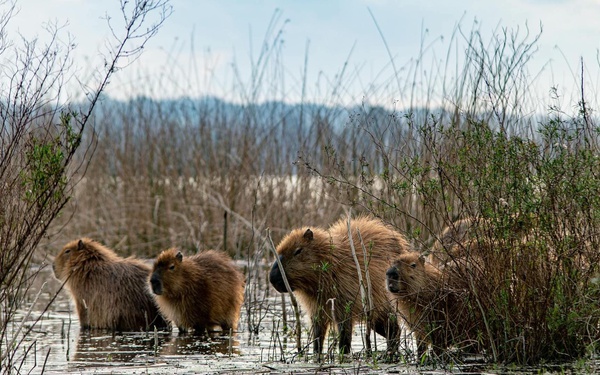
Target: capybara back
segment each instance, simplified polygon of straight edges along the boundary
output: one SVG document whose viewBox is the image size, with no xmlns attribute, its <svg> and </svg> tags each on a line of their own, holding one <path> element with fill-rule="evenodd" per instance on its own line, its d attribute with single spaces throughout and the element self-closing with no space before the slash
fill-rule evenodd
<svg viewBox="0 0 600 375">
<path fill-rule="evenodd" d="M 82 328 L 110 329 L 120 331 L 131 331 L 146 330 L 152 327 L 163 328 L 167 325 L 158 312 L 157 307 L 147 287 L 147 279 L 150 272 L 150 267 L 141 261 L 131 258 L 123 258 L 116 255 L 113 251 L 97 242 L 87 238 L 68 242 L 56 257 L 52 267 L 56 277 L 65 283 L 66 288 L 75 304 L 79 319 Z"/>
</svg>

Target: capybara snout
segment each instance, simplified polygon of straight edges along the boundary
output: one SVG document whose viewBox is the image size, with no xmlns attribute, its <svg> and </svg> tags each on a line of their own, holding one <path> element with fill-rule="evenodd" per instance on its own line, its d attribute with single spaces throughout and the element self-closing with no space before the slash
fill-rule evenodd
<svg viewBox="0 0 600 375">
<path fill-rule="evenodd" d="M 393 280 L 398 280 L 399 276 L 398 269 L 394 266 L 393 266 L 389 268 L 386 273 L 387 278 Z"/>
<path fill-rule="evenodd" d="M 283 277 L 278 265 L 277 261 L 275 261 L 271 269 L 269 276 L 269 280 L 270 282 L 277 291 L 281 293 L 286 293 L 287 291 L 285 284 L 283 280 Z M 293 292 L 293 287 L 292 290 Z"/>
<path fill-rule="evenodd" d="M 397 293 L 400 291 L 399 284 L 398 286 L 400 276 L 398 270 L 394 265 L 387 270 L 386 275 L 386 282 L 388 290 L 393 293 Z"/>
<path fill-rule="evenodd" d="M 150 279 L 151 288 L 153 293 L 157 295 L 161 295 L 162 293 L 162 283 L 160 277 L 156 271 L 155 273 L 153 273 Z"/>
</svg>

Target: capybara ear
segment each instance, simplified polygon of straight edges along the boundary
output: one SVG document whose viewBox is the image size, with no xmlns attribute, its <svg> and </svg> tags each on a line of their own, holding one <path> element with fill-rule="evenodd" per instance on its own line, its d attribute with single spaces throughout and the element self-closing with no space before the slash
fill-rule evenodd
<svg viewBox="0 0 600 375">
<path fill-rule="evenodd" d="M 83 250 L 85 246 L 83 240 L 80 239 L 78 242 L 77 250 Z"/>
<path fill-rule="evenodd" d="M 183 256 L 181 252 L 179 252 L 176 254 L 176 258 L 178 262 L 182 262 Z"/>
<path fill-rule="evenodd" d="M 312 241 L 314 237 L 313 232 L 309 229 L 307 229 L 303 236 L 304 239 L 308 241 Z"/>
<path fill-rule="evenodd" d="M 425 259 L 423 255 L 420 255 L 419 258 L 419 262 L 420 262 L 423 267 L 425 263 Z"/>
</svg>

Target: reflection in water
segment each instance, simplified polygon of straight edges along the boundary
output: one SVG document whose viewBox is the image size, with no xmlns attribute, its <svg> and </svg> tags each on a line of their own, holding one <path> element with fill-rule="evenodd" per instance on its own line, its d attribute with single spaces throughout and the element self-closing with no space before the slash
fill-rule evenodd
<svg viewBox="0 0 600 375">
<path fill-rule="evenodd" d="M 42 368 L 45 374 L 63 375 L 67 373 L 89 374 L 192 373 L 260 373 L 265 371 L 265 362 L 269 362 L 266 368 L 279 368 L 285 373 L 298 371 L 304 373 L 315 373 L 322 365 L 307 363 L 297 358 L 294 343 L 286 342 L 287 334 L 280 335 L 279 323 L 283 314 L 280 295 L 263 296 L 267 289 L 262 279 L 262 284 L 255 278 L 253 300 L 248 301 L 250 308 L 243 308 L 240 322 L 246 322 L 251 318 L 246 314 L 252 314 L 252 322 L 261 322 L 256 326 L 258 335 L 252 334 L 245 330 L 238 332 L 231 341 L 231 357 L 229 337 L 218 333 L 207 336 L 186 335 L 175 332 L 160 331 L 155 338 L 154 333 L 113 333 L 109 331 L 81 331 L 68 294 L 63 288 L 46 313 L 40 312 L 52 299 L 60 286 L 52 283 L 51 267 L 39 272 L 40 284 L 31 298 L 33 304 L 39 290 L 43 291 L 38 301 L 44 303 L 41 308 L 36 307 L 25 324 L 31 324 L 42 315 L 37 325 L 23 343 L 23 347 L 33 347 L 19 373 L 39 373 Z M 362 350 L 361 329 L 354 330 L 353 349 L 357 352 Z M 14 321 L 18 324 L 22 321 L 31 305 L 24 305 L 20 316 Z M 385 339 L 378 335 L 376 343 L 379 350 L 385 351 Z M 365 366 L 354 372 L 378 372 L 371 367 Z M 291 306 L 286 304 L 288 316 L 292 315 Z M 347 368 L 342 367 L 338 373 L 347 372 Z M 315 369 L 304 371 L 312 364 Z M 304 344 L 309 339 L 303 335 Z M 269 269 L 266 265 L 264 274 Z"/>
<path fill-rule="evenodd" d="M 200 336 L 196 335 L 180 334 L 162 331 L 157 333 L 136 333 L 114 334 L 104 331 L 86 331 L 80 332 L 75 353 L 71 360 L 78 362 L 129 362 L 137 360 L 145 360 L 157 354 L 162 355 L 186 355 L 203 354 L 207 355 L 219 353 L 224 354 L 239 354 L 239 342 L 226 336 L 214 334 Z"/>
<path fill-rule="evenodd" d="M 173 334 L 170 340 L 162 345 L 160 352 L 161 355 L 179 355 L 202 354 L 240 354 L 239 349 L 239 341 L 233 337 L 231 338 L 218 332 L 200 336 L 189 334 Z"/>
<path fill-rule="evenodd" d="M 111 334 L 110 332 L 94 331 L 84 331 L 79 334 L 76 350 L 73 356 L 72 360 L 80 362 L 128 362 L 139 356 L 145 357 L 154 355 L 155 347 L 155 341 L 154 334 L 137 333 L 117 334 Z M 166 340 L 164 336 L 168 333 L 161 332 L 158 336 L 158 343 L 159 345 Z"/>
</svg>

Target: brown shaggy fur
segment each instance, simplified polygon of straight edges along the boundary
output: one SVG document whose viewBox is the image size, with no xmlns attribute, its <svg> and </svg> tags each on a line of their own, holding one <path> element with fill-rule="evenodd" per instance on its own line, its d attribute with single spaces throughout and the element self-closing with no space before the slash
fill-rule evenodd
<svg viewBox="0 0 600 375">
<path fill-rule="evenodd" d="M 236 330 L 243 299 L 245 283 L 243 274 L 235 268 L 230 257 L 223 253 L 211 250 L 187 257 L 183 257 L 176 249 L 172 248 L 161 253 L 155 261 L 150 283 L 161 313 L 175 324 L 183 332 L 193 328 L 199 334 L 218 325 L 225 331 L 231 329 Z"/>
<path fill-rule="evenodd" d="M 416 252 L 412 252 L 401 255 L 387 272 L 387 281 L 388 289 L 398 301 L 402 316 L 414 332 L 417 341 L 418 355 L 421 356 L 427 348 L 428 343 L 432 343 L 432 348 L 436 352 L 446 349 L 452 342 L 451 338 L 456 329 L 455 325 L 460 323 L 460 317 L 455 315 L 458 305 L 458 298 L 455 289 L 451 287 L 452 275 L 448 267 L 443 273 L 433 265 L 427 262 L 421 254 Z"/>
<path fill-rule="evenodd" d="M 439 238 L 435 243 L 429 255 L 429 261 L 437 267 L 444 267 L 452 258 L 459 256 L 463 253 L 462 246 L 463 242 L 469 237 L 469 232 L 474 224 L 474 218 L 467 218 L 465 219 L 456 220 L 443 230 Z"/>
<path fill-rule="evenodd" d="M 364 317 L 364 313 L 355 261 L 352 256 L 348 235 L 347 220 L 342 218 L 327 230 L 314 227 L 296 229 L 283 238 L 276 248 L 291 288 L 310 317 L 313 325 L 314 353 L 320 356 L 328 328 L 334 321 L 337 326 L 340 352 L 349 354 L 353 324 Z M 368 217 L 360 217 L 351 221 L 352 235 L 357 257 L 365 280 L 365 268 L 363 251 L 357 234 L 359 230 L 367 252 L 374 310 L 371 313 L 371 326 L 388 340 L 388 351 L 395 352 L 398 348 L 400 328 L 396 316 L 396 312 L 389 300 L 385 286 L 385 273 L 392 261 L 410 248 L 403 236 L 379 220 Z M 279 267 L 275 261 L 270 274 L 270 281 L 279 292 L 286 292 Z M 332 299 L 336 306 L 332 312 Z"/>
<path fill-rule="evenodd" d="M 150 267 L 141 261 L 131 258 L 122 258 L 106 247 L 88 238 L 82 238 L 68 243 L 55 258 L 53 268 L 56 277 L 65 283 L 66 287 L 75 303 L 82 329 L 92 328 L 109 329 L 120 331 L 131 331 L 146 330 L 154 326 L 160 328 L 167 327 L 166 323 L 159 314 L 153 298 L 147 288 L 147 279 L 150 272 Z"/>
<path fill-rule="evenodd" d="M 443 230 L 439 238 L 434 244 L 429 256 L 429 261 L 435 266 L 441 269 L 449 264 L 456 263 L 457 258 L 469 258 L 472 256 L 479 256 L 491 246 L 497 246 L 498 243 L 493 239 L 496 234 L 494 232 L 495 226 L 499 226 L 503 223 L 498 222 L 494 224 L 491 220 L 473 217 L 467 217 L 467 218 L 456 220 Z M 515 241 L 523 243 L 527 242 L 527 238 L 532 235 L 531 230 L 533 225 L 532 218 L 514 214 L 503 224 L 511 226 L 504 229 L 502 235 L 505 242 Z"/>
</svg>

